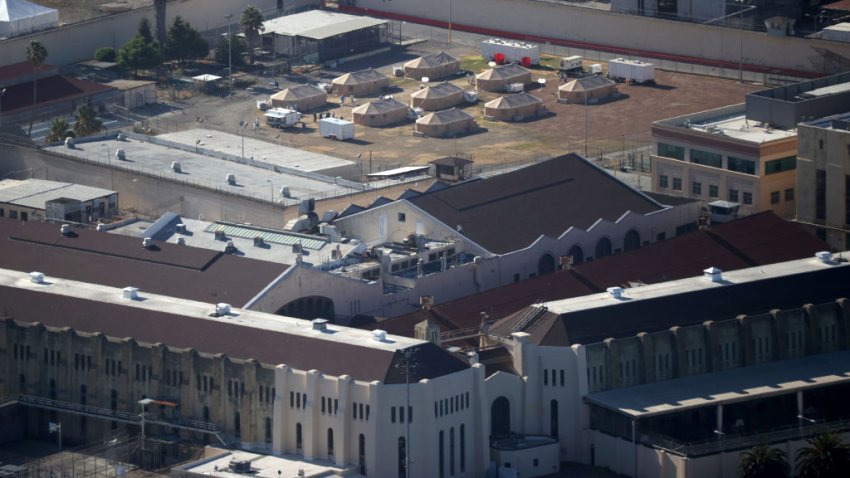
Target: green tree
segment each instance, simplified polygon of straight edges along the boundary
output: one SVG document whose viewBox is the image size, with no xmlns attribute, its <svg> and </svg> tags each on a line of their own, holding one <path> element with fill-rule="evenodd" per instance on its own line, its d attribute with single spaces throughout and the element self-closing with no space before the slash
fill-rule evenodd
<svg viewBox="0 0 850 478">
<path fill-rule="evenodd" d="M 27 60 L 33 67 L 33 108 L 31 112 L 31 117 L 29 127 L 29 135 L 31 135 L 37 99 L 37 70 L 46 60 L 48 56 L 48 53 L 45 47 L 37 40 L 31 40 L 26 49 L 26 56 Z"/>
<path fill-rule="evenodd" d="M 67 137 L 72 135 L 67 121 L 63 118 L 54 118 L 51 122 L 49 128 L 48 133 L 45 139 L 45 143 L 61 142 Z"/>
<path fill-rule="evenodd" d="M 246 51 L 246 46 L 244 41 L 242 38 L 235 35 L 231 35 L 232 46 L 230 47 L 232 51 L 229 51 L 228 39 L 223 37 L 219 40 L 215 50 L 215 61 L 226 66 L 229 62 L 229 55 L 232 55 L 232 62 L 233 66 L 241 66 L 243 63 L 243 55 Z"/>
<path fill-rule="evenodd" d="M 179 16 L 177 16 L 168 31 L 163 50 L 164 58 L 177 60 L 182 65 L 186 60 L 206 57 L 209 53 L 209 44 L 203 39 L 198 31 L 193 28 Z"/>
<path fill-rule="evenodd" d="M 114 62 L 116 58 L 116 53 L 114 48 L 108 47 L 102 47 L 97 49 L 94 55 L 94 59 L 97 61 L 106 62 Z"/>
<path fill-rule="evenodd" d="M 738 474 L 739 478 L 780 478 L 787 477 L 789 473 L 789 466 L 785 452 L 779 449 L 762 444 L 740 454 L 740 459 L 738 467 Z"/>
<path fill-rule="evenodd" d="M 156 67 L 160 62 L 160 54 L 158 45 L 154 42 L 151 34 L 149 21 L 144 17 L 140 22 L 137 34 L 126 44 L 119 50 L 117 60 L 120 65 L 124 67 L 133 69 L 136 76 L 139 69 L 148 69 Z"/>
<path fill-rule="evenodd" d="M 808 440 L 809 446 L 797 451 L 795 459 L 796 468 L 799 478 L 846 478 L 850 469 L 850 446 L 844 443 L 838 434 L 829 432 L 816 436 Z"/>
<path fill-rule="evenodd" d="M 76 136 L 79 137 L 90 135 L 99 132 L 102 127 L 102 122 L 97 117 L 96 111 L 90 105 L 84 105 L 78 109 L 74 116 L 75 122 L 73 130 Z"/>
<path fill-rule="evenodd" d="M 254 64 L 254 49 L 261 34 L 265 29 L 263 22 L 263 16 L 257 8 L 249 5 L 243 12 L 240 18 L 240 24 L 241 30 L 245 37 L 248 47 L 250 63 Z"/>
</svg>

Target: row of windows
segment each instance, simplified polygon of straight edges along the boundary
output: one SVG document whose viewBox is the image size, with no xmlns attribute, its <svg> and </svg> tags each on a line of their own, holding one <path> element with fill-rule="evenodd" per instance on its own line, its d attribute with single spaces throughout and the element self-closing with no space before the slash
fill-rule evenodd
<svg viewBox="0 0 850 478">
<path fill-rule="evenodd" d="M 295 391 L 290 391 L 290 408 L 294 408 L 301 409 L 302 405 L 305 409 L 307 405 L 307 395 L 303 393 L 293 392 Z"/>
<path fill-rule="evenodd" d="M 329 414 L 336 415 L 338 410 L 338 399 L 334 398 L 327 397 L 321 396 L 321 414 Z"/>
<path fill-rule="evenodd" d="M 459 463 L 459 473 L 465 473 L 465 466 L 466 462 L 465 457 L 466 452 L 465 439 L 465 425 L 461 424 L 458 430 L 459 454 L 456 451 L 455 430 L 454 426 L 449 428 L 449 436 L 448 453 L 449 457 L 448 470 L 448 475 L 453 477 L 456 473 L 456 461 Z M 446 474 L 445 451 L 445 430 L 440 430 L 438 438 L 439 470 L 439 474 L 440 478 L 445 478 Z M 400 478 L 404 478 L 401 473 L 403 470 L 399 468 Z"/>
<path fill-rule="evenodd" d="M 796 170 L 796 156 L 790 156 L 788 157 L 774 160 L 766 161 L 764 165 L 765 165 L 765 175 L 769 175 L 787 171 Z"/>
<path fill-rule="evenodd" d="M 74 356 L 74 369 L 80 371 L 87 371 L 91 369 L 92 360 L 92 356 L 90 355 L 75 353 Z"/>
<path fill-rule="evenodd" d="M 737 342 L 727 342 L 722 344 L 718 344 L 718 355 L 723 363 L 728 364 L 733 364 L 737 362 Z M 761 343 L 759 341 L 759 348 L 761 347 Z"/>
<path fill-rule="evenodd" d="M 619 366 L 620 375 L 625 383 L 629 383 L 633 382 L 637 379 L 636 362 L 634 358 L 629 360 L 624 360 L 620 361 Z"/>
<path fill-rule="evenodd" d="M 722 154 L 695 149 L 690 149 L 690 162 L 716 168 L 723 168 Z M 773 160 L 765 161 L 764 166 L 764 174 L 769 175 L 796 169 L 796 155 Z M 727 170 L 750 174 L 756 174 L 756 161 L 727 156 Z M 671 145 L 662 143 L 658 143 L 657 150 L 659 156 L 685 161 L 685 151 L 684 147 Z"/>
<path fill-rule="evenodd" d="M 702 182 L 696 181 L 691 182 L 691 194 L 695 196 L 702 196 L 703 192 L 703 186 Z M 728 200 L 734 202 L 740 202 L 741 196 L 738 189 L 729 189 L 728 194 Z M 668 175 L 659 175 L 659 188 L 664 189 L 670 188 L 670 179 Z M 719 186 L 710 184 L 708 187 L 708 197 L 713 198 L 719 198 Z M 677 177 L 672 177 L 672 191 L 682 191 L 682 179 Z M 745 191 L 742 198 L 745 205 L 753 205 L 753 197 L 752 192 Z M 786 201 L 793 200 L 794 194 L 793 188 L 786 191 Z M 777 199 L 779 193 L 777 192 Z"/>
<path fill-rule="evenodd" d="M 784 200 L 787 202 L 794 200 L 794 188 L 789 188 L 784 190 Z M 780 203 L 780 191 L 774 191 L 770 193 L 770 204 L 776 204 Z"/>
<path fill-rule="evenodd" d="M 469 408 L 469 392 L 466 393 L 447 398 L 434 402 L 434 416 L 439 417 Z"/>
<path fill-rule="evenodd" d="M 8 217 L 11 219 L 18 219 L 18 212 L 19 211 L 10 209 L 9 212 Z M 20 214 L 20 218 L 23 222 L 28 220 L 28 213 L 22 211 Z M 0 208 L 0 217 L 4 217 L 5 216 L 5 212 L 3 208 Z"/>
<path fill-rule="evenodd" d="M 228 397 L 244 397 L 244 382 L 237 380 L 228 380 L 228 384 L 227 389 Z"/>
<path fill-rule="evenodd" d="M 152 374 L 152 367 L 139 364 L 135 364 L 135 381 L 147 382 L 151 380 Z"/>
<path fill-rule="evenodd" d="M 666 378 L 670 378 L 671 367 L 670 364 L 670 353 L 665 353 L 663 354 L 657 354 L 653 355 L 653 363 L 657 378 L 660 379 Z"/>
<path fill-rule="evenodd" d="M 356 420 L 368 420 L 370 413 L 370 405 L 365 403 L 365 408 L 363 403 L 355 402 L 353 404 L 353 418 Z"/>
<path fill-rule="evenodd" d="M 60 359 L 60 351 L 52 349 L 44 348 L 44 365 L 51 365 L 55 366 L 59 365 Z"/>
<path fill-rule="evenodd" d="M 264 385 L 259 385 L 259 402 L 264 403 L 273 403 L 275 399 L 276 392 L 274 388 Z"/>
<path fill-rule="evenodd" d="M 29 345 L 25 346 L 24 345 L 15 343 L 13 346 L 13 356 L 15 360 L 28 360 L 30 353 L 30 349 Z"/>
<path fill-rule="evenodd" d="M 587 369 L 588 379 L 589 384 L 593 388 L 604 387 L 606 382 L 605 377 L 605 369 L 604 365 L 595 365 L 591 366 Z"/>
<path fill-rule="evenodd" d="M 687 361 L 688 365 L 692 368 L 701 367 L 703 364 L 703 350 L 701 347 L 694 349 L 686 349 Z"/>
<path fill-rule="evenodd" d="M 398 421 L 401 423 L 405 423 L 406 418 L 409 423 L 413 423 L 413 418 L 412 407 L 408 406 L 407 409 L 407 415 L 405 415 L 405 407 L 401 406 L 397 407 L 393 406 L 391 409 L 391 423 L 396 423 L 397 411 L 398 409 Z"/>
<path fill-rule="evenodd" d="M 182 371 L 174 370 L 166 370 L 165 373 L 166 384 L 169 386 L 176 387 L 181 385 L 183 381 L 183 375 Z"/>
<path fill-rule="evenodd" d="M 108 376 L 119 376 L 122 372 L 122 361 L 117 361 L 113 359 L 105 359 L 105 363 L 104 374 Z"/>
<path fill-rule="evenodd" d="M 196 385 L 198 391 L 211 392 L 214 387 L 214 380 L 212 376 L 206 375 L 196 374 Z"/>
<path fill-rule="evenodd" d="M 547 369 L 543 369 L 543 385 L 548 386 L 550 382 L 549 378 L 551 374 L 551 386 L 558 386 L 557 379 L 559 374 L 560 380 L 560 385 L 561 387 L 565 386 L 565 370 Z"/>
</svg>

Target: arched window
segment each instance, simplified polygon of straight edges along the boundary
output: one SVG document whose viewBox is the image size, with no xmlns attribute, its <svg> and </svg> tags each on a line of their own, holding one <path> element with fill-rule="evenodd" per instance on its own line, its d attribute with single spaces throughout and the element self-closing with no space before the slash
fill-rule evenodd
<svg viewBox="0 0 850 478">
<path fill-rule="evenodd" d="M 360 434 L 358 438 L 358 452 L 359 460 L 360 474 L 366 476 L 366 452 L 365 447 L 366 447 L 364 434 Z"/>
<path fill-rule="evenodd" d="M 449 472 L 450 476 L 454 476 L 455 472 L 455 431 L 454 427 L 451 427 L 449 433 Z"/>
<path fill-rule="evenodd" d="M 444 431 L 440 430 L 439 434 L 438 447 L 439 463 L 438 461 L 439 473 L 439 478 L 445 478 L 445 462 Z"/>
<path fill-rule="evenodd" d="M 398 474 L 399 478 L 406 478 L 406 442 L 404 437 L 399 437 L 398 442 Z"/>
<path fill-rule="evenodd" d="M 300 423 L 296 423 L 296 453 L 302 453 L 302 447 L 303 443 L 302 438 L 302 427 Z"/>
<path fill-rule="evenodd" d="M 500 396 L 494 400 L 491 406 L 491 438 L 496 438 L 509 435 L 510 433 L 510 404 L 507 398 Z"/>
<path fill-rule="evenodd" d="M 87 401 L 87 387 L 85 384 L 81 384 L 83 385 L 80 385 L 80 404 L 82 405 L 86 405 Z"/>
<path fill-rule="evenodd" d="M 110 407 L 112 411 L 117 411 L 118 403 L 118 395 L 117 390 L 113 389 L 110 392 Z M 110 426 L 113 431 L 118 428 L 118 421 L 112 421 Z"/>
<path fill-rule="evenodd" d="M 624 243 L 624 251 L 634 250 L 640 247 L 640 235 L 637 230 L 632 229 L 627 232 L 625 236 Z"/>
<path fill-rule="evenodd" d="M 558 401 L 553 399 L 550 403 L 550 435 L 556 439 L 559 437 L 558 420 Z"/>
<path fill-rule="evenodd" d="M 272 436 L 272 420 L 270 417 L 266 417 L 264 421 L 265 437 L 265 442 L 268 446 L 271 444 L 273 439 Z"/>
<path fill-rule="evenodd" d="M 19 392 L 23 394 L 24 393 L 26 393 L 26 376 L 23 374 L 19 374 Z"/>
<path fill-rule="evenodd" d="M 567 255 L 572 257 L 574 265 L 582 264 L 584 261 L 584 254 L 582 249 L 579 245 L 574 245 L 568 251 Z"/>
<path fill-rule="evenodd" d="M 332 428 L 327 428 L 327 452 L 329 460 L 333 461 L 334 457 L 334 433 Z"/>
<path fill-rule="evenodd" d="M 555 268 L 555 260 L 552 255 L 547 253 L 542 256 L 539 260 L 538 265 L 538 274 L 542 275 L 554 272 Z"/>
<path fill-rule="evenodd" d="M 459 429 L 460 453 L 460 472 L 463 473 L 465 472 L 465 425 L 461 424 Z"/>
<path fill-rule="evenodd" d="M 56 383 L 54 379 L 49 380 L 49 395 L 50 399 L 54 400 L 57 398 Z"/>
<path fill-rule="evenodd" d="M 600 259 L 604 257 L 610 256 L 612 252 L 612 248 L 611 243 L 609 239 L 602 237 L 597 243 L 595 251 L 595 258 Z"/>
</svg>

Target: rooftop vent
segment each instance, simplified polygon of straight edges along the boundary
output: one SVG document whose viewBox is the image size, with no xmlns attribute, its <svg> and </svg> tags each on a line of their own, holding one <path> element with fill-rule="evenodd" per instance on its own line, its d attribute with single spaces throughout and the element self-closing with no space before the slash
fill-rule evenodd
<svg viewBox="0 0 850 478">
<path fill-rule="evenodd" d="M 327 330 L 327 325 L 328 321 L 329 320 L 325 319 L 318 318 L 311 321 L 312 325 L 312 329 L 317 331 L 326 332 Z"/>
<path fill-rule="evenodd" d="M 821 262 L 826 264 L 830 264 L 832 261 L 832 254 L 828 251 L 820 251 L 815 253 L 815 257 Z"/>
<path fill-rule="evenodd" d="M 232 240 L 228 240 L 225 247 L 225 252 L 227 253 L 231 253 L 235 251 L 236 249 L 234 244 Z"/>
<path fill-rule="evenodd" d="M 42 284 L 44 281 L 44 274 L 41 272 L 34 271 L 29 273 L 30 279 L 31 282 L 37 284 Z"/>
<path fill-rule="evenodd" d="M 610 287 L 606 289 L 607 291 L 611 296 L 612 297 L 616 299 L 620 299 L 622 298 L 623 288 L 616 286 L 614 287 Z"/>
<path fill-rule="evenodd" d="M 382 342 L 386 341 L 387 333 L 386 331 L 378 329 L 376 329 L 372 331 L 372 336 L 373 340 L 380 342 Z"/>
<path fill-rule="evenodd" d="M 231 312 L 231 308 L 230 304 L 224 303 L 217 303 L 216 306 L 215 310 L 215 314 L 219 316 L 225 315 L 229 315 Z"/>
<path fill-rule="evenodd" d="M 65 236 L 70 235 L 71 231 L 71 226 L 68 224 L 62 224 L 60 228 L 60 234 Z"/>
<path fill-rule="evenodd" d="M 233 458 L 229 464 L 229 468 L 233 471 L 237 473 L 251 473 L 251 464 L 250 460 L 244 459 L 239 459 Z"/>
<path fill-rule="evenodd" d="M 225 231 L 218 230 L 214 232 L 214 236 L 215 240 L 226 240 L 226 236 L 224 232 Z"/>
<path fill-rule="evenodd" d="M 253 240 L 253 245 L 257 247 L 262 247 L 266 244 L 261 236 L 255 236 Z"/>
<path fill-rule="evenodd" d="M 177 245 L 185 245 L 185 238 L 181 237 L 178 237 L 177 240 Z"/>
<path fill-rule="evenodd" d="M 711 267 L 704 270 L 703 271 L 705 279 L 709 280 L 713 282 L 722 282 L 723 280 L 722 274 L 722 270 L 715 267 Z"/>
<path fill-rule="evenodd" d="M 98 223 L 96 226 L 96 231 L 99 232 L 105 232 L 106 230 L 106 225 L 102 223 Z"/>
<path fill-rule="evenodd" d="M 129 286 L 127 287 L 126 287 L 122 290 L 123 294 L 123 298 L 131 300 L 136 300 L 138 297 L 138 288 L 132 287 L 133 286 Z"/>
<path fill-rule="evenodd" d="M 152 245 L 152 238 L 148 237 L 145 237 L 142 242 L 142 246 L 147 249 L 148 247 L 149 249 Z"/>
<path fill-rule="evenodd" d="M 185 234 L 186 232 L 186 225 L 183 223 L 179 223 L 176 225 L 176 229 L 178 233 Z"/>
<path fill-rule="evenodd" d="M 292 244 L 292 252 L 295 253 L 300 254 L 302 251 L 302 244 L 300 243 L 294 243 L 296 244 Z"/>
</svg>

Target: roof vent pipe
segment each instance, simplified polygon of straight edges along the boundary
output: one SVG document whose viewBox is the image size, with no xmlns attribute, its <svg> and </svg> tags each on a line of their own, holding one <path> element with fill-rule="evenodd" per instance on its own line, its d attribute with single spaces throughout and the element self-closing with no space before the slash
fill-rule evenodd
<svg viewBox="0 0 850 478">
<path fill-rule="evenodd" d="M 620 299 L 622 298 L 623 288 L 615 286 L 616 287 L 610 287 L 606 289 L 607 291 L 611 296 L 612 297 L 616 299 Z"/>
<path fill-rule="evenodd" d="M 41 272 L 34 271 L 29 273 L 30 278 L 31 282 L 36 284 L 40 284 L 44 283 L 44 274 Z"/>
<path fill-rule="evenodd" d="M 149 237 L 145 237 L 142 242 L 142 246 L 147 249 L 148 248 L 150 248 L 152 244 L 152 239 Z"/>
<path fill-rule="evenodd" d="M 123 294 L 124 299 L 135 300 L 138 298 L 138 288 L 137 288 L 129 286 L 127 287 L 126 287 L 122 290 Z"/>
<path fill-rule="evenodd" d="M 327 330 L 327 325 L 328 321 L 329 320 L 325 319 L 318 318 L 311 321 L 312 325 L 312 329 L 318 331 L 322 332 L 326 332 Z"/>
<path fill-rule="evenodd" d="M 832 254 L 828 251 L 820 251 L 815 253 L 816 258 L 823 263 L 828 264 L 832 263 Z"/>
<path fill-rule="evenodd" d="M 71 226 L 68 224 L 62 224 L 60 228 L 60 234 L 64 235 L 66 236 L 70 234 L 71 230 Z"/>
<path fill-rule="evenodd" d="M 704 276 L 707 280 L 718 283 L 723 281 L 722 274 L 722 270 L 715 267 L 711 267 L 703 270 Z"/>
</svg>

